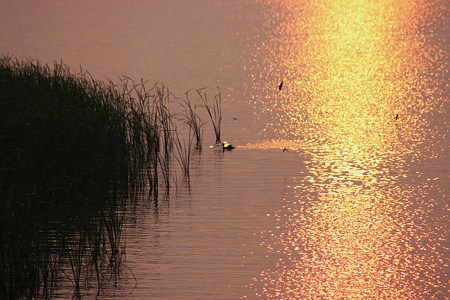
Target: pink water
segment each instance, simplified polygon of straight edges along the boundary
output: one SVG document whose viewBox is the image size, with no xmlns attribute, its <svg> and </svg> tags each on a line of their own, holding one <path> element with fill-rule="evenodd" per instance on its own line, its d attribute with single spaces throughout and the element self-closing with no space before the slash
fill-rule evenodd
<svg viewBox="0 0 450 300">
<path fill-rule="evenodd" d="M 136 211 L 135 222 L 126 225 L 126 271 L 116 290 L 105 292 L 105 298 L 136 299 L 449 299 L 449 237 L 450 171 L 448 43 L 449 33 L 449 4 L 445 1 L 332 1 L 248 0 L 240 1 L 80 1 L 74 2 L 28 1 L 0 3 L 0 49 L 3 53 L 50 63 L 59 59 L 76 70 L 81 66 L 99 79 L 115 79 L 123 75 L 152 82 L 162 81 L 178 96 L 191 88 L 220 87 L 223 94 L 223 137 L 238 148 L 225 153 L 206 150 L 192 159 L 190 191 L 180 186 L 177 197 L 159 201 L 157 211 L 154 205 L 143 205 Z M 205 133 L 205 147 L 215 140 L 208 123 Z M 277 89 L 283 79 L 283 89 Z"/>
</svg>

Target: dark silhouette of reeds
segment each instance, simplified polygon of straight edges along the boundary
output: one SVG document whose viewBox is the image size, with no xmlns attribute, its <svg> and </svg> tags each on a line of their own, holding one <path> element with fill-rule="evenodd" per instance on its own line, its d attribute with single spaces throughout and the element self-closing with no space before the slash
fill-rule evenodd
<svg viewBox="0 0 450 300">
<path fill-rule="evenodd" d="M 190 159 L 194 140 L 196 149 L 201 150 L 203 123 L 197 114 L 197 105 L 191 102 L 188 95 L 178 103 L 182 108 L 181 118 L 170 111 L 172 96 L 167 87 L 159 83 L 149 86 L 145 81 L 136 82 L 125 76 L 118 83 L 97 81 L 86 70 L 74 75 L 67 66 L 58 61 L 51 67 L 35 61 L 21 61 L 4 55 L 0 60 L 0 268 L 0 295 L 5 299 L 19 299 L 50 298 L 63 282 L 70 282 L 74 297 L 79 298 L 93 290 L 99 295 L 105 286 L 115 286 L 124 268 L 124 254 L 123 228 L 127 207 L 145 195 L 157 204 L 160 186 L 169 194 L 174 177 L 172 161 L 177 161 L 185 178 L 189 178 Z M 220 144 L 221 112 L 221 95 L 219 90 L 211 105 L 203 89 L 196 91 L 212 122 L 217 144 Z M 177 120 L 190 128 L 187 137 L 182 135 L 176 124 Z"/>
<path fill-rule="evenodd" d="M 184 167 L 183 172 L 188 174 L 189 150 L 179 149 L 188 144 L 180 144 L 169 109 L 169 90 L 160 84 L 148 89 L 145 82 L 136 83 L 125 77 L 118 83 L 96 81 L 86 71 L 74 76 L 63 63 L 55 63 L 51 68 L 36 61 L 21 61 L 5 55 L 0 60 L 0 271 L 0 294 L 3 299 L 18 299 L 51 298 L 55 289 L 61 288 L 61 282 L 70 282 L 76 299 L 93 289 L 99 294 L 105 285 L 115 285 L 123 268 L 123 225 L 127 206 L 146 191 L 157 202 L 160 176 L 167 190 L 170 185 L 170 163 L 172 155 L 179 153 L 185 155 L 181 160 Z M 177 152 L 173 151 L 175 141 Z"/>
<path fill-rule="evenodd" d="M 138 125 L 145 132 L 144 124 L 139 122 L 142 115 L 133 113 L 135 104 L 123 100 L 123 95 L 115 86 L 93 80 L 87 72 L 77 76 L 71 74 L 69 68 L 57 62 L 52 68 L 32 61 L 20 62 L 9 57 L 3 57 L 0 61 L 0 183 L 0 270 L 0 293 L 4 299 L 16 299 L 51 298 L 54 290 L 64 278 L 72 283 L 75 298 L 80 297 L 83 290 L 89 290 L 87 282 L 97 282 L 96 289 L 98 293 L 107 281 L 116 280 L 122 267 L 121 253 L 122 219 L 120 212 L 129 199 L 130 190 L 146 185 L 137 174 L 146 165 L 137 159 L 138 154 L 132 150 L 139 148 L 147 153 L 154 146 L 133 138 L 133 132 L 138 132 Z"/>
</svg>

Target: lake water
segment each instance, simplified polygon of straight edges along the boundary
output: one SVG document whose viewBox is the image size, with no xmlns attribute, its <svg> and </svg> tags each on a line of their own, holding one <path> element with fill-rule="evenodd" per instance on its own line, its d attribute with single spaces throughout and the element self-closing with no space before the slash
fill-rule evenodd
<svg viewBox="0 0 450 300">
<path fill-rule="evenodd" d="M 103 291 L 100 298 L 137 299 L 450 299 L 449 270 L 450 138 L 449 65 L 449 1 L 320 1 L 268 0 L 213 1 L 202 0 L 136 1 L 4 1 L 0 3 L 0 52 L 22 58 L 38 59 L 47 64 L 59 59 L 76 71 L 82 66 L 97 79 L 116 79 L 123 75 L 152 82 L 162 82 L 179 96 L 190 89 L 219 87 L 222 92 L 223 138 L 237 147 L 233 151 L 222 153 L 206 148 L 215 141 L 210 124 L 205 125 L 205 149 L 192 157 L 190 188 L 180 183 L 176 196 L 153 203 L 143 202 L 130 212 L 124 231 L 126 246 L 125 269 L 116 287 Z M 55 293 L 56 298 L 70 298 L 70 293 Z"/>
</svg>

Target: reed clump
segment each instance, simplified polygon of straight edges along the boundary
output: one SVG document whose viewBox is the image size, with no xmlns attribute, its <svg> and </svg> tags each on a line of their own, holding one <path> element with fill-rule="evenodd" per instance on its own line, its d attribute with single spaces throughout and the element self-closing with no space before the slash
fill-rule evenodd
<svg viewBox="0 0 450 300">
<path fill-rule="evenodd" d="M 2 271 L 0 278 L 0 293 L 7 299 L 49 297 L 63 276 L 72 283 L 75 296 L 80 295 L 84 280 L 93 277 L 97 283 L 104 282 L 103 278 L 118 276 L 121 266 L 121 212 L 131 191 L 144 184 L 139 175 L 144 165 L 144 160 L 138 160 L 138 149 L 147 153 L 155 146 L 132 138 L 133 131 L 139 131 L 139 137 L 151 131 L 138 119 L 141 115 L 133 115 L 133 104 L 124 100 L 123 95 L 116 86 L 95 81 L 86 73 L 75 76 L 62 63 L 55 63 L 53 67 L 29 61 L 22 62 L 9 57 L 3 57 L 0 61 L 0 182 L 0 267 Z M 105 277 L 105 272 L 111 274 Z"/>
<path fill-rule="evenodd" d="M 199 106 L 187 97 L 180 102 L 181 112 L 173 114 L 170 107 L 174 97 L 163 84 L 148 85 L 145 81 L 136 82 L 124 76 L 118 83 L 97 81 L 84 71 L 74 75 L 68 66 L 57 61 L 52 67 L 33 61 L 21 61 L 4 55 L 0 60 L 0 160 L 0 267 L 0 292 L 6 299 L 29 298 L 49 298 L 62 279 L 71 282 L 75 298 L 81 297 L 82 290 L 90 287 L 94 281 L 98 290 L 108 282 L 117 280 L 123 267 L 122 255 L 124 248 L 122 237 L 124 218 L 127 205 L 143 195 L 157 201 L 160 186 L 164 186 L 166 195 L 170 192 L 171 182 L 175 178 L 173 162 L 177 162 L 183 175 L 188 178 L 192 149 L 202 149 L 203 125 L 196 108 L 205 107 L 213 126 L 217 143 L 220 143 L 221 101 L 220 90 L 211 105 L 204 90 L 197 91 L 203 105 Z M 188 131 L 186 138 L 181 134 Z"/>
</svg>

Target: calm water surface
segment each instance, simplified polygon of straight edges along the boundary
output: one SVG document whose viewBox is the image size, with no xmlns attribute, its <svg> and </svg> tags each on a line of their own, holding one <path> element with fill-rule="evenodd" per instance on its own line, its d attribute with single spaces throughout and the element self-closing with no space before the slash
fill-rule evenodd
<svg viewBox="0 0 450 300">
<path fill-rule="evenodd" d="M 130 213 L 125 228 L 126 250 L 126 268 L 117 288 L 104 292 L 104 298 L 139 299 L 450 299 L 449 272 L 449 211 L 450 197 L 449 78 L 448 71 L 449 5 L 447 1 L 325 1 L 258 0 L 236 1 L 118 1 L 38 2 L 2 2 L 0 6 L 1 52 L 48 62 L 61 59 L 75 70 L 81 65 L 98 78 L 116 78 L 122 75 L 163 82 L 178 94 L 192 88 L 219 86 L 224 94 L 223 113 L 223 135 L 238 148 L 225 153 L 206 150 L 193 157 L 190 189 L 181 183 L 176 196 L 153 203 L 143 202 Z M 206 146 L 215 140 L 208 125 L 205 134 Z"/>
</svg>

